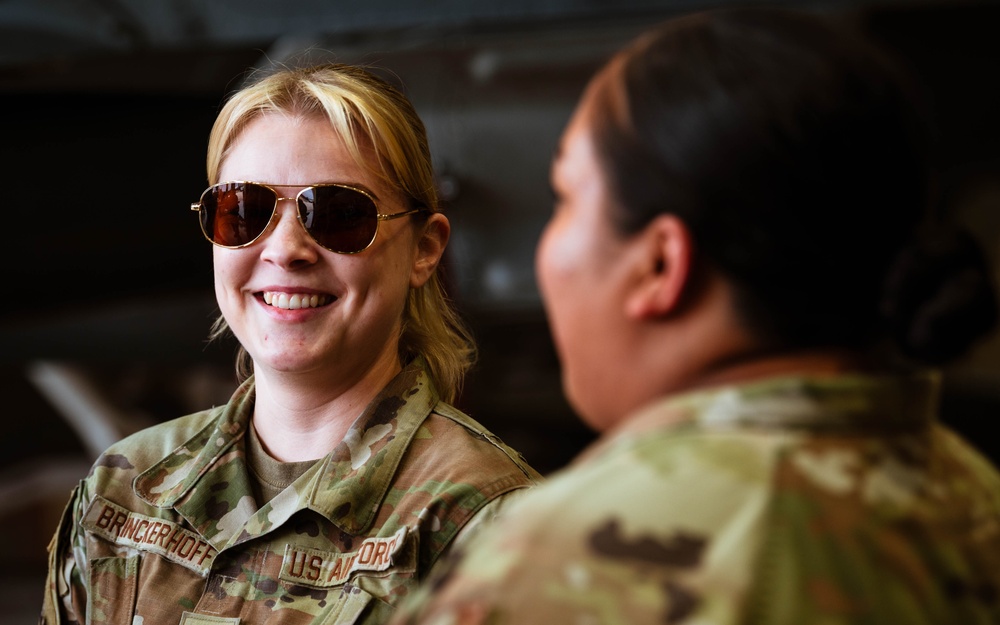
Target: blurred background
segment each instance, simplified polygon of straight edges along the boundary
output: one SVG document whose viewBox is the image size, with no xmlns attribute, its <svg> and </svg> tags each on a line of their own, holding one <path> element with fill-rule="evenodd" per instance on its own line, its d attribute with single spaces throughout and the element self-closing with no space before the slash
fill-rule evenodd
<svg viewBox="0 0 1000 625">
<path fill-rule="evenodd" d="M 481 345 L 481 358 L 459 403 L 548 474 L 562 466 L 594 436 L 572 416 L 559 387 L 559 373 L 533 275 L 534 246 L 549 213 L 548 166 L 556 141 L 587 78 L 611 53 L 641 30 L 675 14 L 735 3 L 688 0 L 515 0 L 471 2 L 467 0 L 0 0 L 0 93 L 2 108 L 3 241 L 0 256 L 8 302 L 0 311 L 0 387 L 7 422 L 0 446 L 0 623 L 35 623 L 40 604 L 47 543 L 71 489 L 106 445 L 141 427 L 225 402 L 235 386 L 234 342 L 205 343 L 215 313 L 210 251 L 188 206 L 206 186 L 204 163 L 208 132 L 222 100 L 256 69 L 279 63 L 328 60 L 367 65 L 402 85 L 425 120 L 453 232 L 445 278 Z M 942 207 L 970 226 L 1000 269 L 1000 37 L 1000 5 L 991 1 L 832 1 L 788 3 L 856 20 L 910 62 L 931 94 L 941 172 Z M 945 419 L 997 460 L 1000 450 L 990 428 L 1000 405 L 1000 339 L 992 337 L 946 371 Z"/>
</svg>

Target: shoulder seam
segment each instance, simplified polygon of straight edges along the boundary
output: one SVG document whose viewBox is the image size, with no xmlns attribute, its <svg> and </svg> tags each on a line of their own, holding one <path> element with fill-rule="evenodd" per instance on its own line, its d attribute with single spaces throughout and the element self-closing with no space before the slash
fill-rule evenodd
<svg viewBox="0 0 1000 625">
<path fill-rule="evenodd" d="M 450 405 L 440 401 L 431 409 L 432 413 L 448 419 L 463 427 L 479 438 L 488 442 L 509 458 L 521 471 L 525 476 L 535 482 L 535 478 L 521 454 L 511 448 L 471 417 Z"/>
</svg>

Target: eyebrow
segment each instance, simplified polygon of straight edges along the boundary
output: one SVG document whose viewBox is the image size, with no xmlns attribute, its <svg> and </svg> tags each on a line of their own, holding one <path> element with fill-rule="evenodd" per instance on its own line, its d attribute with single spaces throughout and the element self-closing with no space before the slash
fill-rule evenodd
<svg viewBox="0 0 1000 625">
<path fill-rule="evenodd" d="M 259 184 L 277 188 L 299 188 L 301 189 L 314 186 L 329 185 L 333 185 L 352 188 L 362 190 L 376 200 L 380 200 L 379 196 L 372 190 L 365 185 L 360 183 L 341 181 L 334 181 L 323 181 L 304 184 L 278 184 L 266 182 L 254 181 L 246 181 L 249 182 L 256 182 Z"/>
</svg>

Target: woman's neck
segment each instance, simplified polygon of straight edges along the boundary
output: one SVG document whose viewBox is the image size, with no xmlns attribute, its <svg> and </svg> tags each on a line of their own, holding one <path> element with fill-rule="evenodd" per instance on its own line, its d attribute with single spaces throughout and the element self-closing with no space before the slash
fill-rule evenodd
<svg viewBox="0 0 1000 625">
<path fill-rule="evenodd" d="M 253 422 L 263 447 L 273 458 L 285 462 L 292 462 L 319 459 L 327 454 L 342 441 L 351 425 L 375 397 L 402 370 L 398 360 L 385 358 L 368 367 L 362 377 L 352 380 L 344 380 L 342 376 L 280 372 L 263 368 L 255 369 L 255 402 Z"/>
</svg>

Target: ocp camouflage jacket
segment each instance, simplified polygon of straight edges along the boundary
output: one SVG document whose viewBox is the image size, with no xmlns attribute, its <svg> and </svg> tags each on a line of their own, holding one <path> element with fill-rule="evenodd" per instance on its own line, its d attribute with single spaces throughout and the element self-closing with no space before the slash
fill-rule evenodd
<svg viewBox="0 0 1000 625">
<path fill-rule="evenodd" d="M 419 361 L 399 374 L 354 423 L 343 442 L 271 501 L 258 508 L 248 477 L 244 441 L 255 397 L 253 379 L 241 386 L 227 405 L 150 428 L 118 442 L 102 455 L 75 491 L 50 547 L 50 568 L 41 622 L 146 625 L 269 623 L 376 623 L 385 621 L 398 600 L 413 589 L 471 519 L 480 520 L 507 495 L 540 479 L 519 455 L 469 417 L 441 402 Z"/>
<path fill-rule="evenodd" d="M 514 502 L 500 521 L 486 528 L 447 559 L 454 566 L 435 569 L 434 580 L 405 601 L 392 623 L 477 623 L 502 624 L 601 623 L 700 625 L 1000 625 L 1000 472 L 985 458 L 937 420 L 939 376 L 930 372 L 895 376 L 842 375 L 781 377 L 665 397 L 607 433 L 570 466 Z"/>
</svg>

